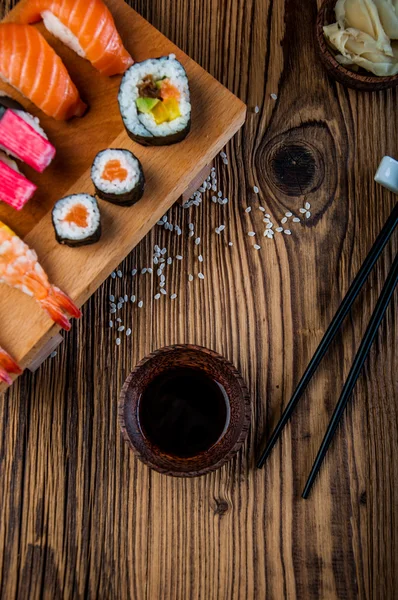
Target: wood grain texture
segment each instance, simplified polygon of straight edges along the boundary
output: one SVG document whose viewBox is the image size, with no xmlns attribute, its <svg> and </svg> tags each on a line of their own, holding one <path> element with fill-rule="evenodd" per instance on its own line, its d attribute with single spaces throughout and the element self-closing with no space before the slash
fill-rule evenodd
<svg viewBox="0 0 398 600">
<path fill-rule="evenodd" d="M 395 234 L 263 471 L 255 470 L 255 458 L 264 435 L 271 431 L 325 329 L 396 199 L 372 180 L 382 154 L 397 156 L 396 90 L 368 95 L 348 90 L 329 80 L 316 58 L 314 40 L 317 2 L 257 0 L 132 0 L 132 6 L 247 103 L 260 108 L 228 148 L 229 166 L 217 163 L 220 185 L 231 202 L 223 208 L 208 201 L 188 215 L 175 205 L 168 218 L 186 226 L 192 219 L 202 240 L 205 280 L 187 283 L 187 272 L 198 272 L 193 242 L 155 227 L 120 266 L 126 275 L 135 266 L 149 266 L 154 243 L 167 246 L 173 256 L 181 251 L 185 259 L 168 270 L 168 291 L 179 293 L 176 301 L 154 301 L 154 281 L 149 275 L 106 282 L 84 307 L 84 317 L 69 333 L 56 358 L 46 362 L 34 376 L 26 373 L 0 401 L 0 573 L 2 598 L 109 598 L 161 600 L 395 599 L 398 581 L 397 295 L 393 300 L 310 499 L 304 502 L 299 496 L 398 244 Z M 122 440 L 117 419 L 117 400 L 123 381 L 134 365 L 155 348 L 174 343 L 193 343 L 206 346 L 228 357 L 241 371 L 251 390 L 253 405 L 252 427 L 244 451 L 218 472 L 193 480 L 175 480 L 152 472 L 138 462 Z M 311 204 L 312 217 L 271 241 L 261 237 L 262 251 L 254 251 L 247 230 L 264 231 L 252 185 L 259 185 L 261 201 L 276 223 L 289 208 L 295 213 L 307 199 Z M 127 290 L 146 302 L 141 310 L 129 303 L 122 320 L 132 325 L 133 335 L 116 348 L 114 331 L 108 328 L 108 294 Z M 213 230 L 224 221 L 228 229 L 218 237 Z M 249 203 L 254 208 L 249 215 L 242 211 Z"/>
<path fill-rule="evenodd" d="M 69 294 L 78 306 L 84 303 L 118 264 L 134 247 L 173 203 L 181 196 L 193 179 L 214 157 L 244 122 L 246 111 L 245 105 L 121 0 L 106 0 L 127 48 L 137 61 L 153 56 L 161 56 L 174 52 L 186 70 L 190 81 L 193 126 L 187 139 L 182 143 L 162 148 L 144 147 L 131 141 L 126 132 L 120 116 L 117 98 L 121 77 L 105 77 L 48 33 L 41 23 L 40 29 L 61 57 L 84 99 L 88 102 L 90 109 L 84 119 L 74 119 L 65 123 L 47 117 L 32 104 L 25 101 L 24 106 L 33 114 L 39 116 L 43 127 L 58 150 L 53 164 L 42 174 L 32 176 L 39 190 L 23 211 L 19 212 L 0 202 L 0 218 L 38 252 L 40 262 L 49 275 L 51 281 Z M 78 250 L 61 245 L 56 241 L 51 220 L 51 211 L 55 202 L 64 196 L 76 193 L 94 193 L 91 177 L 91 166 L 97 152 L 107 147 L 126 148 L 136 154 L 143 166 L 146 179 L 145 197 L 133 207 L 125 208 L 100 201 L 103 233 L 98 243 Z M 0 345 L 10 353 L 21 366 L 26 366 L 45 342 L 50 332 L 56 331 L 51 320 L 40 307 L 19 292 L 2 286 L 0 297 Z M 6 16 L 7 20 L 18 20 L 18 14 L 28 0 L 23 0 Z M 29 324 L 27 335 L 20 337 L 19 332 L 22 323 Z M 10 86 L 2 84 L 0 88 L 16 95 Z"/>
</svg>

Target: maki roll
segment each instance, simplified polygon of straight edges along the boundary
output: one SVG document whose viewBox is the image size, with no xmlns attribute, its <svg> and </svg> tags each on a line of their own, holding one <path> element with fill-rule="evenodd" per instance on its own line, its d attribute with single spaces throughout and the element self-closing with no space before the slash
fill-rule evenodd
<svg viewBox="0 0 398 600">
<path fill-rule="evenodd" d="M 168 145 L 182 141 L 189 134 L 191 119 L 191 109 L 188 79 L 183 67 L 173 54 L 164 57 L 146 60 L 135 64 L 126 71 L 121 82 L 118 98 L 121 115 L 128 134 L 133 140 L 141 144 L 157 146 Z"/>
<path fill-rule="evenodd" d="M 87 245 L 97 242 L 100 238 L 101 232 L 100 211 L 96 199 L 92 196 L 88 194 L 73 194 L 59 200 L 55 205 L 52 212 L 52 219 L 57 241 L 61 244 L 65 244 L 72 247 Z"/>
<path fill-rule="evenodd" d="M 123 206 L 130 206 L 139 201 L 144 193 L 145 180 L 142 167 L 140 162 L 130 151 L 123 149 L 106 149 L 99 152 L 96 156 L 93 163 L 91 171 L 91 177 L 96 190 L 97 195 L 102 199 Z"/>
</svg>

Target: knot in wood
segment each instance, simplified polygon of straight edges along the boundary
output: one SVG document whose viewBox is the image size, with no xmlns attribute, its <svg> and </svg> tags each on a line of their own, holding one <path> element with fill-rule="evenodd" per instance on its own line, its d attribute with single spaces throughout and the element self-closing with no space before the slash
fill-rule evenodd
<svg viewBox="0 0 398 600">
<path fill-rule="evenodd" d="M 293 143 L 279 142 L 270 149 L 269 160 L 269 176 L 273 185 L 286 195 L 295 197 L 309 193 L 314 187 L 318 187 L 323 177 L 320 157 L 316 148 L 311 146 L 306 142 L 295 142 Z"/>
</svg>

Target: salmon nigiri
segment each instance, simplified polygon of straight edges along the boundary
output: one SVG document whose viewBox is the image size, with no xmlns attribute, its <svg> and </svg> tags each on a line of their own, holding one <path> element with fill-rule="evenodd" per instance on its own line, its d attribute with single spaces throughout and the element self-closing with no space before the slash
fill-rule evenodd
<svg viewBox="0 0 398 600">
<path fill-rule="evenodd" d="M 33 23 L 42 19 L 47 30 L 58 38 L 80 56 L 88 59 L 96 69 L 105 75 L 110 76 L 124 73 L 134 62 L 130 55 L 124 47 L 115 25 L 112 15 L 102 0 L 31 0 L 25 3 L 19 14 L 19 23 Z"/>
<path fill-rule="evenodd" d="M 66 120 L 74 116 L 82 116 L 87 108 L 80 98 L 77 90 L 60 58 L 37 30 L 31 26 L 12 23 L 0 23 L 0 76 L 34 103 L 46 114 L 60 120 Z"/>
<path fill-rule="evenodd" d="M 36 253 L 32 250 L 10 229 L 0 221 L 0 283 L 4 283 L 34 298 L 56 323 L 66 330 L 70 329 L 71 325 L 66 315 L 77 318 L 81 317 L 81 312 L 67 295 L 58 288 L 49 283 L 47 275 L 39 263 Z"/>
</svg>

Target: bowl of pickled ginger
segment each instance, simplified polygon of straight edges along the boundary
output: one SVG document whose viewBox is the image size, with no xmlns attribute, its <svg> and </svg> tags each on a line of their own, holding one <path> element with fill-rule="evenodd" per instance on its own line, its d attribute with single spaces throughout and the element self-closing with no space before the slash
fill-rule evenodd
<svg viewBox="0 0 398 600">
<path fill-rule="evenodd" d="M 319 11 L 317 21 L 317 41 L 322 62 L 330 75 L 341 83 L 352 88 L 367 91 L 375 91 L 389 88 L 398 85 L 398 0 L 325 0 Z"/>
</svg>

